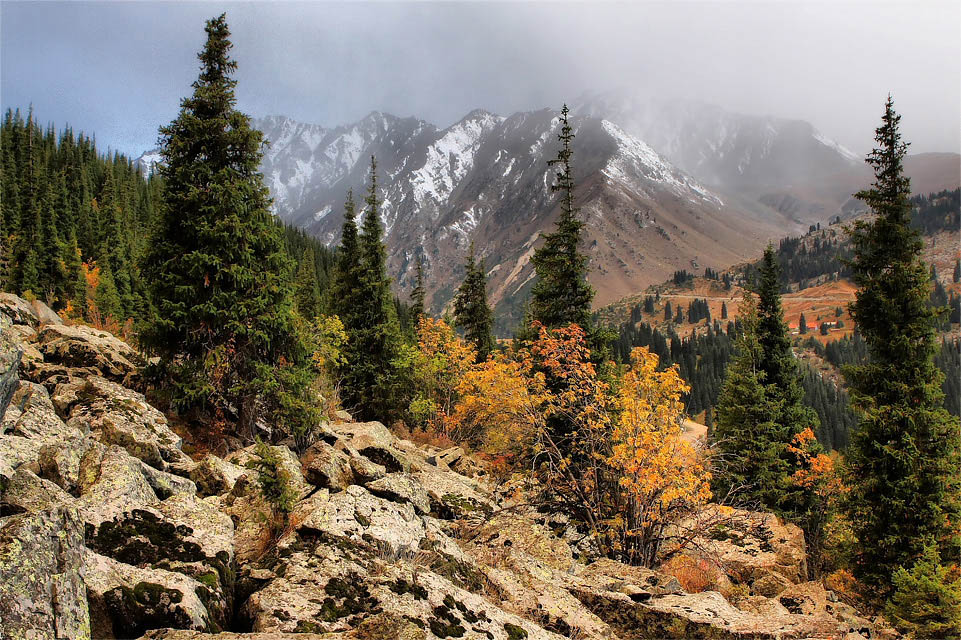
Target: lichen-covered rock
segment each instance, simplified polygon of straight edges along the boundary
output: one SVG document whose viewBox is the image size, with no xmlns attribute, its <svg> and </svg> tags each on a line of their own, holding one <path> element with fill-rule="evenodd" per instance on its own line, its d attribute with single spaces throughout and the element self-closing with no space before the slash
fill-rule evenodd
<svg viewBox="0 0 961 640">
<path fill-rule="evenodd" d="M 431 501 L 427 492 L 415 478 L 409 474 L 399 473 L 391 473 L 380 479 L 365 484 L 366 488 L 373 494 L 382 498 L 396 502 L 409 503 L 419 515 L 423 515 L 429 513 L 431 509 Z"/>
<path fill-rule="evenodd" d="M 22 381 L 14 397 L 14 401 L 22 411 L 13 424 L 8 426 L 8 430 L 10 434 L 43 441 L 43 444 L 55 443 L 83 431 L 74 426 L 67 426 L 57 413 L 46 388 L 42 385 L 27 381 Z"/>
<path fill-rule="evenodd" d="M 315 486 L 336 491 L 345 489 L 356 480 L 351 465 L 351 457 L 342 451 L 336 449 L 329 443 L 323 440 L 319 440 L 308 449 L 304 456 L 304 474 L 307 482 Z"/>
<path fill-rule="evenodd" d="M 427 493 L 430 504 L 430 512 L 439 518 L 450 519 L 470 518 L 477 517 L 483 519 L 490 515 L 495 509 L 493 501 L 479 490 L 479 485 L 458 474 L 442 469 L 428 469 L 411 474 Z"/>
<path fill-rule="evenodd" d="M 236 633 L 226 632 L 213 635 L 207 633 L 195 631 L 174 629 L 157 629 L 148 631 L 142 636 L 142 640 L 351 640 L 359 637 L 353 633 L 349 634 L 277 633 Z M 414 640 L 414 638 L 409 639 L 402 636 L 396 636 L 397 640 Z M 384 640 L 395 636 L 383 636 Z M 367 636 L 365 640 L 370 640 L 371 636 Z"/>
<path fill-rule="evenodd" d="M 235 464 L 230 463 L 212 454 L 208 454 L 191 469 L 189 477 L 196 485 L 198 494 L 205 497 L 224 494 L 232 490 L 237 482 L 242 476 L 247 475 L 250 471 Z"/>
<path fill-rule="evenodd" d="M 173 473 L 162 471 L 141 461 L 141 471 L 150 486 L 161 500 L 166 500 L 170 497 L 179 494 L 185 494 L 190 496 L 194 496 L 198 493 L 196 485 L 192 480 Z"/>
<path fill-rule="evenodd" d="M 25 464 L 35 473 L 40 470 L 37 462 L 42 444 L 40 440 L 25 438 L 18 436 L 3 434 L 0 438 L 0 491 L 3 491 L 17 469 Z"/>
<path fill-rule="evenodd" d="M 365 423 L 348 423 L 331 425 L 331 429 L 344 439 L 343 446 L 355 451 L 369 460 L 385 468 L 388 473 L 411 471 L 411 461 L 408 455 L 397 446 L 399 442 L 384 425 L 378 422 L 367 422 Z"/>
<path fill-rule="evenodd" d="M 502 609 L 496 593 L 484 594 L 485 585 L 479 577 L 471 584 L 463 583 L 464 576 L 440 556 L 422 558 L 416 555 L 383 553 L 383 547 L 360 540 L 354 541 L 314 532 L 280 542 L 276 553 L 272 575 L 267 584 L 253 593 L 243 607 L 243 613 L 254 631 L 275 633 L 306 632 L 347 632 L 345 637 L 478 638 L 559 640 L 560 636 L 545 630 L 535 623 Z M 360 635 L 362 630 L 368 634 L 377 630 L 394 635 Z"/>
<path fill-rule="evenodd" d="M 58 385 L 54 392 L 54 397 L 62 411 L 66 411 L 68 425 L 82 432 L 91 432 L 101 443 L 122 446 L 131 455 L 160 470 L 166 470 L 169 463 L 183 463 L 190 460 L 181 450 L 182 439 L 168 427 L 166 417 L 147 403 L 143 395 L 101 377 L 95 376 L 79 381 L 71 381 Z"/>
<path fill-rule="evenodd" d="M 5 489 L 0 495 L 0 515 L 23 512 L 34 513 L 54 508 L 70 506 L 73 501 L 72 497 L 55 484 L 38 476 L 22 467 L 14 473 Z"/>
<path fill-rule="evenodd" d="M 88 449 L 81 461 L 78 474 L 80 494 L 77 504 L 84 522 L 94 525 L 111 520 L 126 512 L 159 502 L 158 498 L 143 475 L 141 462 L 131 456 L 122 448 L 115 446 L 105 447 L 99 446 Z"/>
<path fill-rule="evenodd" d="M 55 325 L 47 325 L 39 330 L 37 338 L 38 349 L 43 356 L 45 363 L 71 369 L 78 369 L 84 371 L 94 371 L 98 375 L 119 383 L 129 383 L 136 380 L 146 361 L 129 345 L 107 332 L 80 325 Z"/>
<path fill-rule="evenodd" d="M 93 638 L 136 638 L 151 628 L 175 628 L 202 631 L 215 631 L 222 627 L 209 613 L 203 601 L 205 585 L 183 574 L 154 568 L 132 566 L 88 550 L 84 556 L 84 561 L 90 616 L 90 627 Z"/>
<path fill-rule="evenodd" d="M 40 476 L 53 482 L 71 495 L 79 496 L 80 488 L 80 468 L 83 457 L 90 448 L 96 447 L 102 450 L 103 446 L 92 438 L 79 432 L 75 432 L 65 438 L 45 445 L 40 449 L 38 460 L 40 471 Z"/>
<path fill-rule="evenodd" d="M 0 637 L 12 640 L 52 640 L 65 638 L 85 640 L 91 637 L 83 564 L 83 527 L 75 512 L 68 508 L 55 508 L 0 518 Z"/>
<path fill-rule="evenodd" d="M 290 485 L 297 499 L 301 499 L 309 494 L 313 488 L 305 481 L 300 462 L 294 453 L 287 446 L 277 445 L 269 447 L 279 461 L 280 468 L 286 472 Z M 224 460 L 247 470 L 253 470 L 257 469 L 258 457 L 256 451 L 256 446 L 252 445 L 229 454 Z"/>
<path fill-rule="evenodd" d="M 200 583 L 194 590 L 201 599 L 212 620 L 221 626 L 228 616 L 233 586 L 233 526 L 231 520 L 214 506 L 189 494 L 177 494 L 159 503 L 123 513 L 110 520 L 95 525 L 88 523 L 85 536 L 87 547 L 97 553 L 122 563 L 136 567 L 150 567 L 183 574 Z"/>
<path fill-rule="evenodd" d="M 7 408 L 15 392 L 19 386 L 19 369 L 23 351 L 17 342 L 9 334 L 8 328 L 11 321 L 7 316 L 0 314 L 0 422 L 2 422 Z"/>
<path fill-rule="evenodd" d="M 332 494 L 322 489 L 298 506 L 298 512 L 307 514 L 294 520 L 300 521 L 299 530 L 359 540 L 365 539 L 379 542 L 393 549 L 418 549 L 426 534 L 424 522 L 410 503 L 397 503 L 375 496 L 359 485 L 352 485 L 346 491 Z"/>
<path fill-rule="evenodd" d="M 36 327 L 39 323 L 39 319 L 29 302 L 11 293 L 0 293 L 0 312 L 10 318 L 14 324 L 25 325 Z"/>
</svg>

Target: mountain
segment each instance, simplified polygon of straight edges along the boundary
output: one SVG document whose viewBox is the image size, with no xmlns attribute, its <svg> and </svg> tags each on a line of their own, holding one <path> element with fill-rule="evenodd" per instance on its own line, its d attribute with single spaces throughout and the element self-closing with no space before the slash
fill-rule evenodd
<svg viewBox="0 0 961 640">
<path fill-rule="evenodd" d="M 872 173 L 861 157 L 821 133 L 811 124 L 805 121 L 737 113 L 707 103 L 643 96 L 628 91 L 582 95 L 577 112 L 584 115 L 604 117 L 617 122 L 628 132 L 646 141 L 672 163 L 730 201 L 759 212 L 767 209 L 807 224 L 826 221 L 837 215 L 847 218 L 863 210 L 863 206 L 850 196 L 871 183 Z M 957 188 L 961 174 L 961 156 L 954 153 L 927 153 L 908 156 L 904 163 L 916 194 Z"/>
<path fill-rule="evenodd" d="M 720 269 L 748 258 L 769 241 L 859 209 L 849 195 L 871 182 L 863 162 L 805 122 L 737 114 L 706 104 L 604 97 L 586 97 L 574 116 L 576 196 L 585 220 L 592 283 L 600 306 L 670 277 L 675 270 Z M 548 162 L 557 153 L 557 120 L 552 110 L 521 112 L 505 117 L 477 109 L 443 130 L 422 120 L 375 112 L 352 124 L 330 128 L 277 115 L 253 120 L 268 142 L 261 168 L 274 199 L 275 213 L 286 222 L 304 228 L 332 247 L 339 241 L 344 198 L 351 188 L 358 202 L 363 199 L 371 154 L 377 157 L 390 269 L 402 294 L 411 290 L 417 257 L 424 259 L 430 309 L 438 313 L 448 304 L 463 275 L 462 263 L 471 239 L 487 264 L 492 302 L 497 306 L 500 333 L 506 332 L 519 318 L 533 275 L 529 262 L 541 232 L 550 229 L 557 212 Z M 909 176 L 916 167 L 926 191 L 957 178 L 957 154 L 927 154 L 907 159 Z M 144 154 L 139 163 L 147 169 L 160 160 L 156 151 Z"/>
<path fill-rule="evenodd" d="M 374 112 L 354 124 L 330 129 L 275 116 L 254 121 L 270 142 L 261 165 L 274 198 L 276 213 L 287 222 L 305 228 L 329 245 L 338 242 L 345 196 L 350 187 L 359 201 L 363 196 L 371 154 L 377 157 L 390 266 L 402 292 L 411 289 L 417 256 L 424 259 L 430 306 L 436 312 L 444 308 L 463 275 L 462 263 L 471 239 L 487 262 L 492 302 L 498 306 L 502 332 L 517 319 L 532 278 L 530 259 L 541 231 L 549 229 L 557 212 L 556 199 L 549 189 L 554 175 L 546 162 L 556 155 L 558 121 L 553 110 L 523 112 L 504 117 L 477 109 L 445 130 L 423 121 Z M 577 197 L 587 224 L 587 248 L 599 305 L 668 277 L 674 270 L 725 266 L 746 258 L 769 238 L 797 225 L 781 214 L 761 216 L 726 203 L 723 198 L 655 152 L 648 144 L 605 118 L 581 116 L 574 118 Z"/>
</svg>

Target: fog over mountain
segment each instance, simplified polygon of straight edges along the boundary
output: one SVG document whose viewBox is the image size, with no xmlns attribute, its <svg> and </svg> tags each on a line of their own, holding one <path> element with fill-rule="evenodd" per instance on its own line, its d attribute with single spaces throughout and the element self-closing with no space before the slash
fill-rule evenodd
<svg viewBox="0 0 961 640">
<path fill-rule="evenodd" d="M 619 92 L 582 97 L 575 117 L 575 173 L 596 300 L 601 305 L 668 278 L 676 270 L 720 269 L 751 257 L 771 240 L 858 209 L 849 196 L 869 179 L 861 159 L 805 121 L 743 115 L 700 102 L 645 100 Z M 464 256 L 472 240 L 487 265 L 491 296 L 504 330 L 514 324 L 534 276 L 530 259 L 541 231 L 548 228 L 557 212 L 557 198 L 549 191 L 554 175 L 547 162 L 557 151 L 557 112 L 548 109 L 500 115 L 476 108 L 448 128 L 440 128 L 423 120 L 375 111 L 355 122 L 329 128 L 276 115 L 253 120 L 268 141 L 261 167 L 274 200 L 274 212 L 286 222 L 305 229 L 331 247 L 339 243 L 344 199 L 351 188 L 359 201 L 365 193 L 371 155 L 378 159 L 382 220 L 386 230 L 390 270 L 401 293 L 412 290 L 417 259 L 424 261 L 430 307 L 442 312 L 462 278 Z M 917 176 L 931 190 L 956 186 L 958 154 L 929 158 Z M 159 154 L 150 151 L 137 160 L 148 172 L 159 159 Z"/>
<path fill-rule="evenodd" d="M 958 151 L 961 138 L 961 40 L 958 35 L 961 11 L 957 2 L 833 3 L 511 3 L 31 3 L 3 2 L 2 11 L 2 107 L 26 107 L 32 103 L 42 120 L 63 123 L 97 134 L 99 143 L 135 155 L 156 145 L 157 127 L 171 120 L 198 67 L 194 53 L 203 41 L 203 20 L 226 9 L 234 37 L 240 108 L 254 115 L 278 114 L 330 127 L 359 120 L 372 110 L 419 118 L 445 129 L 476 107 L 503 114 L 577 103 L 581 95 L 623 88 L 644 98 L 699 100 L 738 113 L 804 120 L 860 156 L 869 150 L 884 97 L 893 92 L 913 152 Z"/>
</svg>

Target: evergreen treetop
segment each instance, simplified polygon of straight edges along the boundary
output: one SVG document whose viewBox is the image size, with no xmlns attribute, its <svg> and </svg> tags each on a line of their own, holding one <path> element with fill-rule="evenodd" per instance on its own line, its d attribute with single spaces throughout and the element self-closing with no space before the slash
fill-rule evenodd
<svg viewBox="0 0 961 640">
<path fill-rule="evenodd" d="M 879 600 L 888 597 L 892 590 L 891 576 L 898 567 L 921 555 L 924 540 L 932 540 L 944 561 L 956 564 L 961 558 L 961 540 L 957 524 L 961 519 L 961 428 L 943 407 L 942 375 L 934 364 L 936 310 L 929 306 L 929 272 L 921 257 L 923 242 L 911 225 L 910 183 L 902 165 L 907 146 L 901 139 L 898 116 L 889 97 L 876 136 L 877 146 L 867 159 L 876 177 L 871 188 L 855 194 L 875 212 L 874 220 L 856 222 L 850 232 L 855 256 L 850 263 L 858 292 L 849 309 L 868 348 L 868 363 L 844 368 L 861 420 L 847 453 L 851 491 L 848 509 L 860 545 L 854 574 L 873 587 Z"/>
<path fill-rule="evenodd" d="M 478 362 L 485 361 L 495 346 L 492 332 L 493 322 L 493 313 L 487 301 L 486 286 L 486 276 L 483 259 L 479 265 L 475 260 L 474 245 L 472 241 L 465 267 L 465 279 L 459 287 L 454 300 L 454 314 L 455 326 L 464 329 L 466 338 L 476 349 Z"/>
<path fill-rule="evenodd" d="M 144 265 L 156 310 L 141 332 L 141 343 L 152 353 L 159 355 L 176 405 L 212 413 L 218 419 L 236 417 L 243 434 L 252 437 L 254 422 L 266 411 L 289 431 L 309 431 L 317 414 L 306 402 L 306 346 L 294 329 L 289 263 L 280 230 L 270 217 L 268 192 L 258 171 L 261 158 L 262 133 L 251 128 L 249 118 L 235 109 L 235 62 L 227 56 L 232 46 L 224 14 L 206 22 L 207 41 L 199 57 L 202 67 L 192 95 L 182 101 L 179 115 L 161 130 L 163 164 L 160 171 L 165 181 L 162 212 Z"/>
<path fill-rule="evenodd" d="M 561 110 L 560 122 L 561 128 L 558 137 L 562 144 L 556 158 L 550 161 L 548 165 L 559 168 L 555 171 L 555 181 L 550 188 L 554 192 L 561 192 L 561 211 L 554 232 L 543 235 L 544 242 L 535 252 L 531 261 L 538 276 L 532 290 L 530 306 L 531 318 L 549 328 L 577 324 L 589 332 L 592 324 L 591 307 L 594 291 L 587 281 L 587 258 L 579 249 L 584 223 L 578 217 L 578 210 L 574 202 L 573 155 L 572 142 L 575 135 L 569 121 L 569 109 L 565 104 Z"/>
</svg>

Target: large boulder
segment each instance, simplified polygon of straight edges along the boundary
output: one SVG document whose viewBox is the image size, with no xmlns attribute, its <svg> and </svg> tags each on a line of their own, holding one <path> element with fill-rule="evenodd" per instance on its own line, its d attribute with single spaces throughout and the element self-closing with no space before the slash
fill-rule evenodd
<svg viewBox="0 0 961 640">
<path fill-rule="evenodd" d="M 85 640 L 91 637 L 83 560 L 83 525 L 75 512 L 68 508 L 54 508 L 30 513 L 24 513 L 0 519 L 0 637 L 12 639 L 49 640 L 62 639 Z"/>
<path fill-rule="evenodd" d="M 300 521 L 299 530 L 358 540 L 375 541 L 389 548 L 415 550 L 419 548 L 426 535 L 425 523 L 410 503 L 399 503 L 377 497 L 361 486 L 352 485 L 345 491 L 333 494 L 320 490 L 299 506 L 295 520 Z"/>
<path fill-rule="evenodd" d="M 430 512 L 431 506 L 431 501 L 426 490 L 417 480 L 409 474 L 399 473 L 391 473 L 382 478 L 365 484 L 365 486 L 372 494 L 391 501 L 410 504 L 418 514 L 424 515 Z"/>
<path fill-rule="evenodd" d="M 189 476 L 196 486 L 199 495 L 204 496 L 222 495 L 232 490 L 240 478 L 251 472 L 247 469 L 228 462 L 212 454 L 207 453 L 191 470 Z"/>
<path fill-rule="evenodd" d="M 26 468 L 20 467 L 12 476 L 3 492 L 0 492 L 0 516 L 21 512 L 35 513 L 58 507 L 67 507 L 73 503 L 73 497 L 68 494 L 55 484 L 37 476 Z"/>
<path fill-rule="evenodd" d="M 80 495 L 77 504 L 84 522 L 96 526 L 103 522 L 113 520 L 126 512 L 159 502 L 158 497 L 143 475 L 140 461 L 130 456 L 125 450 L 116 446 L 104 447 L 98 444 L 87 450 L 80 462 L 78 473 L 78 484 Z"/>
<path fill-rule="evenodd" d="M 53 404 L 46 388 L 42 385 L 26 381 L 22 381 L 13 399 L 20 411 L 14 420 L 5 420 L 5 430 L 14 435 L 38 440 L 45 444 L 60 442 L 79 431 L 83 432 L 82 428 L 65 424 L 58 414 Z"/>
<path fill-rule="evenodd" d="M 10 321 L 7 316 L 0 314 L 0 423 L 15 392 L 19 386 L 19 369 L 23 351 L 17 342 L 9 335 L 8 328 Z"/>
<path fill-rule="evenodd" d="M 51 324 L 56 325 L 64 325 L 63 321 L 57 313 L 45 303 L 39 300 L 33 300 L 30 304 L 32 309 L 40 324 L 45 325 Z"/>
<path fill-rule="evenodd" d="M 304 477 L 301 464 L 297 457 L 288 447 L 280 445 L 269 445 L 270 450 L 278 461 L 279 469 L 283 470 L 287 475 L 290 486 L 298 500 L 308 495 L 314 489 L 307 482 Z M 252 476 L 256 475 L 255 471 L 258 465 L 259 459 L 256 445 L 252 445 L 231 453 L 224 459 L 229 463 L 253 472 Z"/>
<path fill-rule="evenodd" d="M 337 444 L 350 452 L 356 452 L 376 464 L 383 466 L 389 473 L 410 471 L 412 462 L 409 455 L 398 447 L 399 441 L 384 425 L 378 422 L 367 422 L 365 423 L 339 423 L 331 425 L 331 429 L 342 438 Z"/>
<path fill-rule="evenodd" d="M 83 379 L 75 379 L 56 385 L 52 400 L 67 420 L 67 425 L 80 432 L 93 434 L 102 444 L 121 446 L 133 456 L 160 470 L 167 470 L 170 465 L 180 466 L 189 463 L 189 457 L 181 451 L 182 439 L 170 429 L 164 415 L 147 403 L 143 395 L 99 376 L 94 376 Z"/>
<path fill-rule="evenodd" d="M 15 324 L 36 327 L 40 321 L 30 303 L 23 299 L 11 293 L 0 293 L 0 313 L 8 317 Z"/>
<path fill-rule="evenodd" d="M 342 490 L 354 483 L 355 477 L 351 463 L 353 458 L 342 451 L 336 449 L 326 441 L 320 440 L 312 445 L 305 454 L 303 467 L 306 480 L 312 485 L 334 491 Z"/>
<path fill-rule="evenodd" d="M 52 324 L 44 326 L 39 332 L 37 338 L 37 347 L 44 359 L 45 367 L 38 371 L 38 377 L 45 377 L 57 373 L 68 373 L 74 370 L 86 373 L 93 373 L 119 383 L 129 383 L 136 380 L 142 367 L 146 364 L 142 356 L 129 345 L 107 332 L 80 325 L 69 326 Z"/>
<path fill-rule="evenodd" d="M 87 550 L 84 556 L 87 594 L 90 614 L 90 630 L 93 638 L 136 638 L 151 628 L 175 628 L 202 631 L 216 631 L 222 627 L 211 616 L 204 602 L 206 585 L 183 574 L 160 569 L 132 566 Z"/>
</svg>

